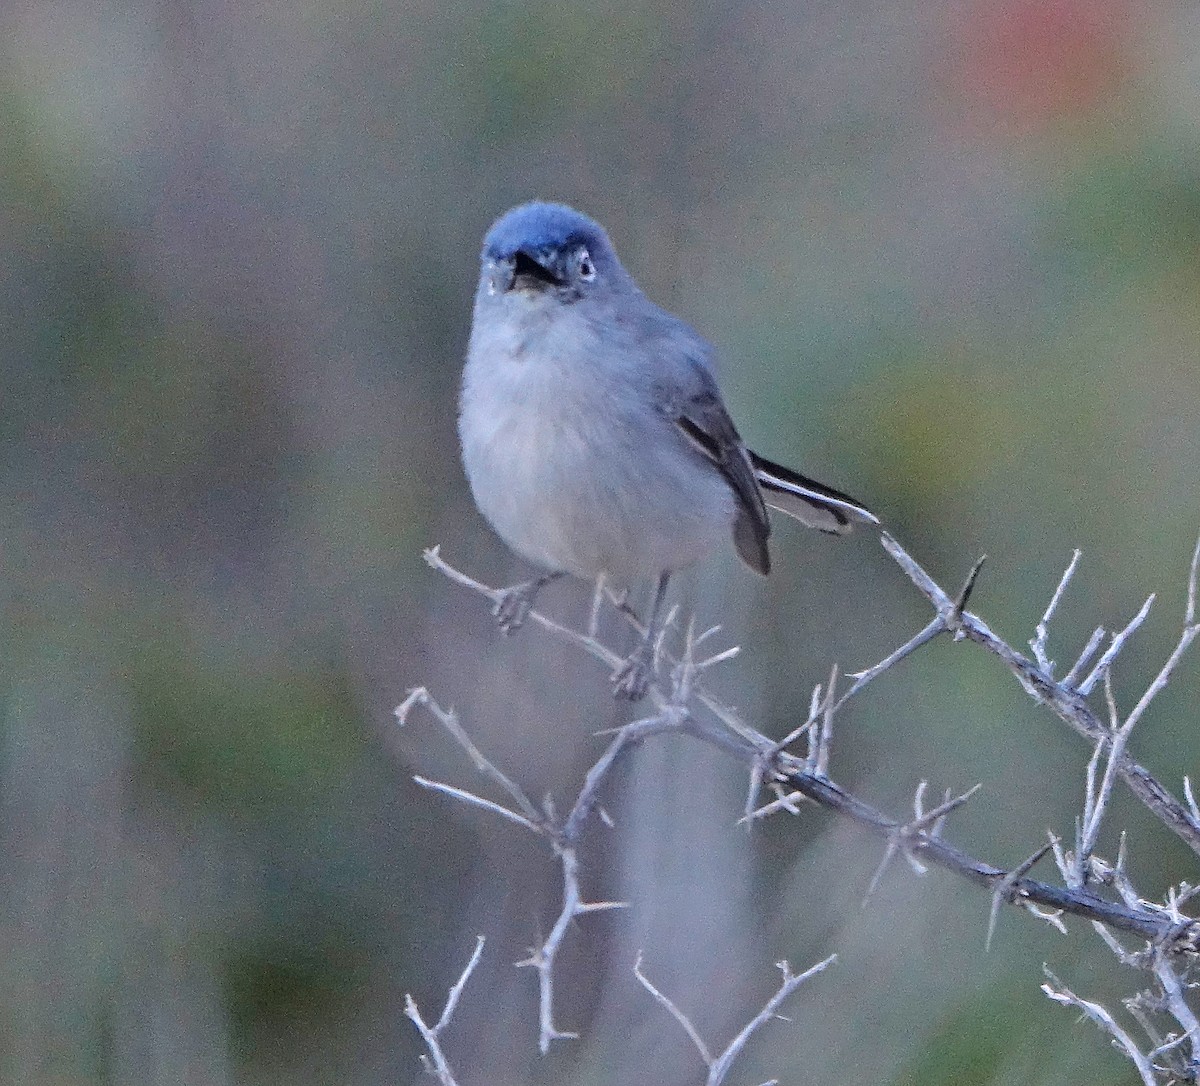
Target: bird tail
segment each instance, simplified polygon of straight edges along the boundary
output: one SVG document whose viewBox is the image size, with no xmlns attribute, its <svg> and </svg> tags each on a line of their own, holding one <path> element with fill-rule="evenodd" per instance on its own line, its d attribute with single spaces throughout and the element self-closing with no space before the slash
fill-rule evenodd
<svg viewBox="0 0 1200 1086">
<path fill-rule="evenodd" d="M 879 525 L 878 518 L 853 498 L 751 452 L 750 459 L 767 505 L 812 527 L 831 534 L 844 534 L 852 529 L 854 520 Z"/>
</svg>

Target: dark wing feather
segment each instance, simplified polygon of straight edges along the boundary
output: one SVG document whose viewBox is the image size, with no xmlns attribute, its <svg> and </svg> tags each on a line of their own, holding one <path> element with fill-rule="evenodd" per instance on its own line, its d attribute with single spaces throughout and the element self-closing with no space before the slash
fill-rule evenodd
<svg viewBox="0 0 1200 1086">
<path fill-rule="evenodd" d="M 697 392 L 680 404 L 675 423 L 692 445 L 715 465 L 730 485 L 738 502 L 738 511 L 734 525 L 734 542 L 739 555 L 754 570 L 765 575 L 771 569 L 767 543 L 770 527 L 767 511 L 750 456 L 722 402 L 711 378 L 705 373 L 707 378 Z"/>
</svg>

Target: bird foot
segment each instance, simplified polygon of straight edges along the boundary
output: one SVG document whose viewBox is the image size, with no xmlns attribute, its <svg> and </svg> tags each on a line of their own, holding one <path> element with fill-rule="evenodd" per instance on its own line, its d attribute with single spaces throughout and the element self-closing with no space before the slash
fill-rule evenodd
<svg viewBox="0 0 1200 1086">
<path fill-rule="evenodd" d="M 507 635 L 515 633 L 522 625 L 531 609 L 541 584 L 540 579 L 512 586 L 502 591 L 494 604 L 492 612 L 502 632 Z"/>
<path fill-rule="evenodd" d="M 645 640 L 622 664 L 612 676 L 614 694 L 616 698 L 635 702 L 644 697 L 654 673 L 653 647 Z"/>
<path fill-rule="evenodd" d="M 565 575 L 560 571 L 555 571 L 500 591 L 493 607 L 493 612 L 503 633 L 510 634 L 518 630 L 528 615 L 540 590 L 548 584 Z"/>
</svg>

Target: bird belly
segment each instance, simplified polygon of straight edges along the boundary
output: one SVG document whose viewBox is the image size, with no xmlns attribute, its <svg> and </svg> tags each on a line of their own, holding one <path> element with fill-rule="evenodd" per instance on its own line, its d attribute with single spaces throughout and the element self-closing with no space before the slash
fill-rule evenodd
<svg viewBox="0 0 1200 1086">
<path fill-rule="evenodd" d="M 728 540 L 735 509 L 734 497 L 722 477 L 679 439 L 668 421 L 651 410 L 624 414 L 589 391 L 586 406 L 573 402 L 568 390 L 559 389 L 553 403 L 540 403 L 536 397 L 474 396 L 464 394 L 462 426 L 464 462 L 477 505 L 498 533 L 512 548 L 536 564 L 589 579 L 603 573 L 620 582 L 689 565 Z"/>
</svg>

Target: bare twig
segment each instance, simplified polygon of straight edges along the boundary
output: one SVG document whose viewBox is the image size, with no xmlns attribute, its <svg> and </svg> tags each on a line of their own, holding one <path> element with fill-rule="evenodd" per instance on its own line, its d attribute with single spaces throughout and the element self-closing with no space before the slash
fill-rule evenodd
<svg viewBox="0 0 1200 1086">
<path fill-rule="evenodd" d="M 527 619 L 567 641 L 580 647 L 612 669 L 622 662 L 622 657 L 603 644 L 595 637 L 580 633 L 551 619 L 535 609 L 530 609 Z M 424 550 L 423 555 L 429 565 L 456 583 L 476 591 L 494 604 L 501 598 L 502 590 L 489 587 L 451 566 L 441 558 L 439 545 Z"/>
<path fill-rule="evenodd" d="M 625 902 L 588 902 L 583 899 L 579 881 L 579 861 L 576 845 L 588 815 L 596 807 L 600 787 L 620 755 L 629 747 L 655 734 L 680 728 L 682 723 L 680 713 L 668 711 L 660 715 L 633 722 L 618 730 L 602 755 L 586 774 L 584 784 L 560 828 L 552 833 L 551 842 L 562 869 L 562 905 L 548 936 L 537 946 L 531 949 L 529 957 L 516 964 L 521 967 L 531 967 L 537 972 L 539 984 L 539 1048 L 544 1055 L 554 1040 L 577 1038 L 577 1033 L 561 1030 L 554 1024 L 554 972 L 559 952 L 573 921 L 584 914 L 628 907 Z"/>
<path fill-rule="evenodd" d="M 1047 675 L 1052 674 L 1054 665 L 1048 658 L 1047 652 L 1048 628 L 1063 595 L 1076 570 L 1082 554 L 1081 550 L 1076 549 L 1071 560 L 1063 574 L 1040 621 L 1035 628 L 1035 636 L 1029 643 L 1038 664 Z"/>
<path fill-rule="evenodd" d="M 1107 630 L 1102 626 L 1097 626 L 1075 663 L 1059 685 L 1068 690 L 1077 690 L 1077 685 L 1079 678 L 1090 663 L 1103 641 Z"/>
<path fill-rule="evenodd" d="M 485 944 L 485 937 L 479 934 L 473 953 L 461 974 L 449 991 L 446 1003 L 436 1024 L 432 1027 L 426 1024 L 411 994 L 405 995 L 405 1013 L 417 1028 L 428 1050 L 428 1055 L 421 1057 L 426 1069 L 437 1077 L 442 1086 L 457 1086 L 449 1065 L 440 1043 L 441 1034 L 449 1025 L 455 1012 L 464 987 L 479 961 Z"/>
<path fill-rule="evenodd" d="M 1061 982 L 1048 968 L 1043 968 L 1048 981 L 1041 986 L 1044 993 L 1051 999 L 1061 1004 L 1077 1008 L 1110 1035 L 1115 1046 L 1133 1062 L 1145 1086 L 1157 1086 L 1158 1081 L 1153 1067 L 1148 1057 L 1142 1052 L 1129 1034 L 1101 1004 L 1081 999 Z"/>
<path fill-rule="evenodd" d="M 806 733 L 810 736 L 809 749 L 810 757 L 813 753 L 815 740 L 811 731 L 824 711 L 826 703 L 822 695 L 822 685 L 817 683 L 812 692 L 808 716 L 804 722 L 795 728 L 784 737 L 770 745 L 767 749 L 760 752 L 761 756 L 769 758 L 781 752 Z"/>
<path fill-rule="evenodd" d="M 1193 816 L 1200 822 L 1200 810 L 1193 792 L 1190 779 L 1186 774 L 1183 779 L 1185 798 Z"/>
<path fill-rule="evenodd" d="M 1196 1071 L 1200 1065 L 1200 1023 L 1185 998 L 1183 986 L 1172 962 L 1157 948 L 1153 954 L 1153 970 L 1162 988 L 1166 1008 L 1170 1014 L 1183 1028 L 1182 1038 L 1186 1038 L 1190 1053 L 1189 1063 L 1194 1081 Z"/>
<path fill-rule="evenodd" d="M 581 907 L 581 898 L 578 880 L 578 860 L 573 848 L 560 852 L 563 874 L 563 905 L 550 933 L 539 946 L 531 948 L 529 957 L 516 963 L 518 967 L 533 967 L 537 972 L 539 984 L 539 1048 L 544 1056 L 554 1040 L 579 1038 L 576 1032 L 561 1030 L 554 1025 L 554 967 L 557 954 L 571 921 L 586 910 Z"/>
<path fill-rule="evenodd" d="M 1185 628 L 1196 624 L 1197 618 L 1197 600 L 1200 589 L 1200 538 L 1198 538 L 1193 554 L 1190 565 L 1187 596 L 1184 621 Z"/>
<path fill-rule="evenodd" d="M 1117 768 L 1124 753 L 1131 731 L 1138 721 L 1138 715 L 1131 713 L 1123 725 L 1117 726 L 1118 714 L 1112 690 L 1110 674 L 1105 673 L 1105 693 L 1113 726 L 1109 743 L 1098 742 L 1093 756 L 1088 765 L 1084 812 L 1080 823 L 1075 856 L 1073 884 L 1080 886 L 1086 884 L 1090 860 L 1098 839 L 1100 827 L 1110 801 Z M 1095 783 L 1095 775 L 1098 761 L 1107 744 L 1108 757 L 1104 774 L 1098 787 Z"/>
<path fill-rule="evenodd" d="M 706 1086 L 721 1086 L 735 1062 L 754 1033 L 772 1018 L 779 1017 L 779 1010 L 790 995 L 810 978 L 823 971 L 836 960 L 837 955 L 832 955 L 798 975 L 792 974 L 787 961 L 776 963 L 784 978 L 780 986 L 754 1018 L 743 1027 L 722 1052 L 714 1057 L 697 1029 L 687 1016 L 676 1004 L 649 981 L 641 970 L 643 955 L 639 952 L 634 968 L 635 976 L 642 985 L 675 1019 L 685 1031 L 700 1055 L 708 1071 Z"/>
<path fill-rule="evenodd" d="M 1138 612 L 1121 631 L 1113 635 L 1109 648 L 1104 653 L 1091 672 L 1076 688 L 1080 695 L 1087 696 L 1099 681 L 1103 679 L 1130 638 L 1146 619 L 1156 597 L 1153 592 L 1146 600 Z"/>
<path fill-rule="evenodd" d="M 872 667 L 849 675 L 854 681 L 837 702 L 836 708 L 840 709 L 848 700 L 879 675 L 889 670 L 902 660 L 949 628 L 939 614 L 915 636 Z"/>
<path fill-rule="evenodd" d="M 601 574 L 596 580 L 593 593 L 592 602 L 587 629 L 587 636 L 594 640 L 599 637 L 599 624 L 602 607 L 605 596 L 605 577 Z"/>
<path fill-rule="evenodd" d="M 618 729 L 609 745 L 599 759 L 594 763 L 585 776 L 584 783 L 562 827 L 562 838 L 572 843 L 578 840 L 587 816 L 598 802 L 600 790 L 608 774 L 619 757 L 627 748 L 656 734 L 681 729 L 685 722 L 685 715 L 678 710 L 669 709 L 659 714 L 632 722 Z"/>
<path fill-rule="evenodd" d="M 823 971 L 836 961 L 837 955 L 833 954 L 798 975 L 793 975 L 786 960 L 777 963 L 783 978 L 780 987 L 759 1012 L 728 1045 L 711 1067 L 707 1086 L 720 1086 L 731 1066 L 753 1034 L 767 1022 L 779 1015 L 779 1010 L 788 997 L 810 978 Z"/>
<path fill-rule="evenodd" d="M 1170 656 L 1130 713 L 1126 721 L 1136 723 L 1142 716 L 1152 700 L 1165 688 L 1174 671 L 1185 653 L 1200 632 L 1200 624 L 1193 624 L 1185 626 L 1180 638 Z"/>
<path fill-rule="evenodd" d="M 686 1032 L 707 1068 L 711 1068 L 713 1059 L 706 1044 L 696 1028 L 690 1020 L 674 1002 L 650 982 L 641 971 L 643 955 L 640 950 L 634 965 L 634 974 L 636 978 L 649 993 L 670 1013 Z"/>
<path fill-rule="evenodd" d="M 481 957 L 485 942 L 485 938 L 482 934 L 477 937 L 476 946 L 466 966 L 458 979 L 449 991 L 447 1001 L 437 1024 L 434 1028 L 438 1033 L 448 1026 L 457 1008 L 458 1001 L 469 978 Z"/>
<path fill-rule="evenodd" d="M 1072 890 L 1024 877 L 1013 881 L 1009 901 L 1026 905 L 1032 903 L 1103 923 L 1112 928 L 1183 949 L 1200 946 L 1200 923 L 1194 920 L 1179 927 L 1159 910 L 1114 902 L 1088 890 Z M 761 816 L 789 809 L 796 811 L 796 800 L 806 797 L 850 819 L 886 840 L 904 829 L 905 824 L 884 814 L 831 781 L 807 772 L 802 761 L 788 756 L 785 760 L 786 784 L 792 789 L 785 797 L 761 808 L 755 814 Z M 907 849 L 923 861 L 943 868 L 992 891 L 1007 878 L 1007 870 L 978 860 L 940 838 L 921 832 L 909 834 L 906 843 Z"/>
<path fill-rule="evenodd" d="M 521 815 L 501 805 L 470 792 L 441 782 L 431 780 L 418 775 L 413 775 L 413 780 L 424 788 L 441 793 L 492 812 L 538 834 L 542 832 L 540 826 Z"/>
<path fill-rule="evenodd" d="M 395 711 L 396 720 L 402 727 L 406 722 L 413 706 L 419 704 L 427 708 L 466 752 L 477 770 L 483 775 L 493 780 L 512 798 L 527 820 L 536 823 L 539 819 L 539 812 L 523 791 L 482 754 L 462 728 L 453 710 L 443 709 L 429 694 L 425 688 L 419 687 L 411 690 L 405 700 Z"/>
<path fill-rule="evenodd" d="M 838 670 L 836 662 L 832 668 L 826 691 L 825 701 L 819 728 L 814 733 L 816 740 L 812 768 L 817 775 L 826 776 L 828 771 L 833 730 L 836 690 L 838 678 Z"/>
<path fill-rule="evenodd" d="M 953 606 L 952 613 L 955 623 L 960 620 L 964 610 L 973 592 L 980 573 L 986 561 L 986 555 L 981 555 L 969 572 L 967 577 L 956 598 Z"/>
<path fill-rule="evenodd" d="M 897 853 L 903 854 L 915 872 L 920 875 L 925 874 L 926 869 L 917 858 L 916 850 L 924 847 L 929 842 L 938 840 L 945 817 L 964 803 L 980 789 L 981 785 L 977 784 L 964 793 L 952 798 L 948 794 L 945 801 L 929 811 L 924 810 L 924 795 L 927 789 L 927 781 L 921 781 L 914 795 L 914 818 L 907 823 L 895 825 L 888 833 L 885 852 L 871 880 L 863 902 L 864 906 L 873 894 L 883 874 Z"/>
</svg>

